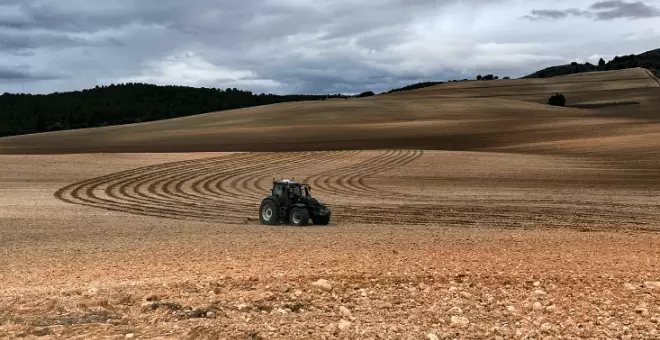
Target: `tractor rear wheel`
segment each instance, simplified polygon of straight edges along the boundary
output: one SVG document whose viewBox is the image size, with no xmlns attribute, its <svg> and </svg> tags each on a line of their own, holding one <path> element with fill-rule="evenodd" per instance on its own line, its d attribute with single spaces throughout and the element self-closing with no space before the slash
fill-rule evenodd
<svg viewBox="0 0 660 340">
<path fill-rule="evenodd" d="M 276 203 L 269 199 L 264 199 L 261 204 L 259 215 L 261 223 L 269 225 L 275 225 L 279 223 L 279 210 Z"/>
<path fill-rule="evenodd" d="M 299 207 L 295 207 L 291 210 L 289 218 L 290 220 L 290 224 L 296 226 L 303 226 L 307 225 L 309 218 L 309 212 L 304 208 Z"/>
</svg>

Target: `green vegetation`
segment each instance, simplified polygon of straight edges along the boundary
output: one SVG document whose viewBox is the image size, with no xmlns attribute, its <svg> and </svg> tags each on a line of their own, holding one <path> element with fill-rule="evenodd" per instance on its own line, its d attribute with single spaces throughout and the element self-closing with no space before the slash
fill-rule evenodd
<svg viewBox="0 0 660 340">
<path fill-rule="evenodd" d="M 367 97 L 372 96 L 376 95 L 375 94 L 374 92 L 370 91 L 365 91 L 367 92 L 363 92 L 356 96 L 359 98 Z"/>
<path fill-rule="evenodd" d="M 484 76 L 481 75 L 477 75 L 476 80 L 481 81 L 499 80 L 499 76 L 495 76 L 492 74 L 488 74 Z M 509 79 L 509 77 L 505 77 L 502 79 Z"/>
<path fill-rule="evenodd" d="M 400 88 L 389 90 L 391 91 L 385 92 L 387 93 L 391 93 L 405 91 L 417 89 L 443 84 L 445 82 L 439 81 L 429 81 L 425 82 L 422 82 L 405 86 Z"/>
<path fill-rule="evenodd" d="M 566 99 L 564 95 L 560 93 L 556 93 L 556 94 L 550 97 L 548 101 L 549 106 L 550 105 L 557 106 L 565 106 L 566 102 Z"/>
<path fill-rule="evenodd" d="M 582 64 L 575 62 L 566 65 L 552 66 L 523 77 L 524 78 L 544 78 L 579 73 L 598 71 L 615 70 L 639 67 L 646 68 L 650 70 L 656 70 L 660 69 L 660 48 L 637 55 L 616 56 L 607 63 L 601 58 L 597 65 L 586 63 Z M 657 71 L 654 72 L 658 75 Z"/>
</svg>

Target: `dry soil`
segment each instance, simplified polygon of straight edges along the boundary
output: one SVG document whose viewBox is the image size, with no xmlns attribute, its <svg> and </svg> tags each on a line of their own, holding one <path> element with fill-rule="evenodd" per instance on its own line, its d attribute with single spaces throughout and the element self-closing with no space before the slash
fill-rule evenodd
<svg viewBox="0 0 660 340">
<path fill-rule="evenodd" d="M 163 122 L 0 139 L 0 201 L 0 338 L 75 339 L 552 339 L 658 339 L 660 332 L 660 130 L 652 107 L 660 100 L 656 81 L 641 69 L 539 80 L 456 83 L 373 99 L 290 104 L 205 115 Z M 262 226 L 256 218 L 260 199 L 266 195 L 273 176 L 310 182 L 313 194 L 333 208 L 330 226 Z M 599 104 L 590 108 L 551 108 L 541 102 L 549 90 L 564 91 L 584 104 Z M 268 151 L 269 138 L 308 146 L 308 150 Z M 280 122 L 292 109 L 298 109 L 300 121 L 291 128 Z M 256 152 L 201 152 L 229 150 L 233 144 Z M 616 101 L 636 101 L 640 104 L 611 105 Z"/>
</svg>

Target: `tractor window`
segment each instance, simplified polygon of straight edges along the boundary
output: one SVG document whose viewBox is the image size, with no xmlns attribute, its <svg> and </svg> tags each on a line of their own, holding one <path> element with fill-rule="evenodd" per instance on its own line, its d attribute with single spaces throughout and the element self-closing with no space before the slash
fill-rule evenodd
<svg viewBox="0 0 660 340">
<path fill-rule="evenodd" d="M 302 194 L 300 186 L 295 186 L 294 185 L 293 190 L 294 195 L 301 196 L 302 196 Z"/>
<path fill-rule="evenodd" d="M 281 185 L 277 185 L 274 187 L 273 194 L 275 197 L 279 197 L 282 196 L 283 192 L 282 186 Z"/>
</svg>

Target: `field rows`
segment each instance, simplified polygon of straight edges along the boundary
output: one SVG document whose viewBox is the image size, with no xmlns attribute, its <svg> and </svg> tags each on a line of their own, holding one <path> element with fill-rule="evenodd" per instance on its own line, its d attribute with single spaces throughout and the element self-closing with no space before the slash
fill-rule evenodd
<svg viewBox="0 0 660 340">
<path fill-rule="evenodd" d="M 404 185 L 397 190 L 371 184 L 369 180 L 385 172 L 408 165 L 424 156 L 424 152 L 419 150 L 385 150 L 374 152 L 349 151 L 272 153 L 245 153 L 153 165 L 111 174 L 68 185 L 54 193 L 57 198 L 66 202 L 115 211 L 167 218 L 200 220 L 227 223 L 257 223 L 257 213 L 260 202 L 268 193 L 273 174 L 292 173 L 301 169 L 308 175 L 296 180 L 312 184 L 314 195 L 327 203 L 333 211 L 333 222 L 339 221 L 365 224 L 448 225 L 483 227 L 493 226 L 518 228 L 527 226 L 540 227 L 607 228 L 611 227 L 643 229 L 654 228 L 646 222 L 656 220 L 658 213 L 635 204 L 605 204 L 584 202 L 577 206 L 572 202 L 567 203 L 556 198 L 543 200 L 529 198 L 525 200 L 465 197 L 459 198 L 442 195 L 432 196 L 420 190 L 406 190 Z"/>
</svg>

